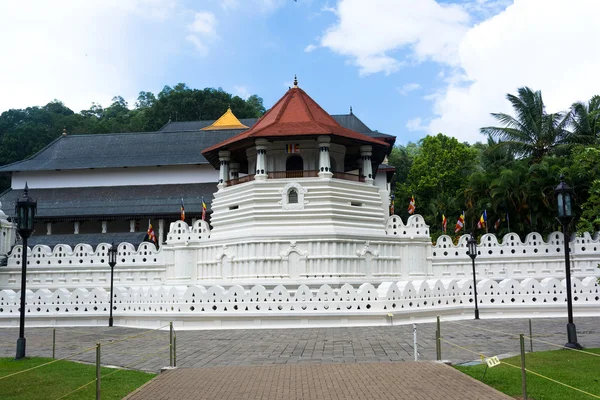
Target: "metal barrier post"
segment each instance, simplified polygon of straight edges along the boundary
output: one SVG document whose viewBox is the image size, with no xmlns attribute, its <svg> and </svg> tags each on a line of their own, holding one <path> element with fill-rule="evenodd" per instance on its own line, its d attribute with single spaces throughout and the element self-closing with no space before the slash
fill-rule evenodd
<svg viewBox="0 0 600 400">
<path fill-rule="evenodd" d="M 437 320 L 436 339 L 436 352 L 437 360 L 441 362 L 442 357 L 441 340 L 440 342 L 441 336 L 441 329 L 440 316 L 437 316 Z"/>
<path fill-rule="evenodd" d="M 96 347 L 96 400 L 100 400 L 101 398 L 101 344 L 97 342 Z"/>
<path fill-rule="evenodd" d="M 174 323 L 170 322 L 170 363 L 170 367 L 173 367 L 174 365 L 173 352 L 173 324 Z"/>
<path fill-rule="evenodd" d="M 532 331 L 532 323 L 530 318 L 529 321 L 529 330 L 530 348 L 530 352 L 533 352 L 533 341 L 532 336 L 533 338 Z"/>
<path fill-rule="evenodd" d="M 414 352 L 414 361 L 418 361 L 418 357 L 417 338 L 417 328 L 416 324 L 413 324 L 413 334 Z"/>
<path fill-rule="evenodd" d="M 523 400 L 527 400 L 526 378 L 525 359 L 525 349 L 524 338 L 523 334 L 520 334 L 520 345 L 521 361 L 522 383 L 522 396 Z"/>
<path fill-rule="evenodd" d="M 176 354 L 176 335 L 174 335 L 173 338 L 173 367 L 176 367 L 176 359 L 177 361 Z"/>
<path fill-rule="evenodd" d="M 57 329 L 53 328 L 53 333 L 52 350 L 52 358 L 55 359 L 55 355 L 56 339 L 56 330 Z"/>
</svg>

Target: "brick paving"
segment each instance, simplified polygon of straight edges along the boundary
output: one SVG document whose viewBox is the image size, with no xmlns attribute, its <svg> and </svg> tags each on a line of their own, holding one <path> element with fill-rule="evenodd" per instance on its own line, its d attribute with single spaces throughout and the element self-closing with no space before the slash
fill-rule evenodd
<svg viewBox="0 0 600 400">
<path fill-rule="evenodd" d="M 246 366 L 200 368 L 185 368 L 169 371 L 159 376 L 128 396 L 127 400 L 153 399 L 158 400 L 179 399 L 218 399 L 222 400 L 235 399 L 313 399 L 317 400 L 356 399 L 465 400 L 508 400 L 512 398 L 497 391 L 474 379 L 467 376 L 448 366 L 431 362 L 340 364 L 312 365 Z"/>
</svg>

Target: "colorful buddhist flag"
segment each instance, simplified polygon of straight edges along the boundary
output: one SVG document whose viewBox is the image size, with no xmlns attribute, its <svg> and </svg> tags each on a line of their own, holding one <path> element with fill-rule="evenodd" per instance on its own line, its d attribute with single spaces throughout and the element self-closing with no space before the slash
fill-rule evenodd
<svg viewBox="0 0 600 400">
<path fill-rule="evenodd" d="M 465 219 L 464 215 L 464 211 L 462 211 L 461 215 L 460 215 L 456 224 L 455 231 L 455 233 L 457 233 L 463 228 L 464 224 L 464 219 Z"/>
<path fill-rule="evenodd" d="M 286 147 L 286 153 L 299 153 L 300 151 L 299 144 L 287 144 Z"/>
<path fill-rule="evenodd" d="M 204 198 L 202 195 L 202 220 L 205 220 L 207 207 L 206 208 L 206 204 L 204 200 Z"/>
<path fill-rule="evenodd" d="M 443 233 L 446 234 L 447 220 L 447 219 L 443 213 L 442 218 L 442 223 Z"/>
<path fill-rule="evenodd" d="M 414 194 L 411 198 L 410 203 L 409 201 L 408 212 L 410 214 L 414 214 L 416 206 L 414 196 Z"/>
<path fill-rule="evenodd" d="M 180 214 L 180 218 L 183 222 L 185 219 L 185 212 L 183 198 L 181 198 Z"/>
<path fill-rule="evenodd" d="M 487 226 L 487 214 L 485 209 L 482 215 L 481 215 L 479 220 L 477 224 L 477 228 L 479 229 L 486 228 Z"/>
<path fill-rule="evenodd" d="M 395 195 L 393 194 L 391 194 L 390 209 L 390 215 L 394 215 L 395 211 L 395 207 L 394 203 L 395 199 Z"/>
<path fill-rule="evenodd" d="M 498 220 L 495 222 L 494 227 L 496 232 L 498 231 L 501 221 L 501 220 L 499 217 Z"/>
<path fill-rule="evenodd" d="M 144 241 L 146 242 L 150 242 L 154 243 L 157 248 L 158 246 L 158 242 L 154 231 L 149 219 L 149 225 L 146 236 L 144 237 Z"/>
</svg>

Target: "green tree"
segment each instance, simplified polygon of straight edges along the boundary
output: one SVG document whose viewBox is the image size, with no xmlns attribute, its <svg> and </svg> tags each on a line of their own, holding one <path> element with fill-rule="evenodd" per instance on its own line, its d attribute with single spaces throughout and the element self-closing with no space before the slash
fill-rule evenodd
<svg viewBox="0 0 600 400">
<path fill-rule="evenodd" d="M 532 90 L 528 87 L 518 88 L 518 96 L 508 94 L 507 98 L 511 104 L 515 113 L 516 117 L 503 113 L 494 113 L 490 114 L 503 125 L 499 127 L 488 126 L 480 129 L 481 133 L 500 140 L 496 146 L 507 148 L 518 157 L 531 157 L 533 161 L 537 161 L 547 154 L 552 154 L 558 146 L 570 143 L 571 135 L 567 128 L 570 121 L 569 113 L 560 112 L 551 114 L 546 113 L 541 92 Z"/>
<path fill-rule="evenodd" d="M 575 143 L 588 144 L 600 143 L 600 96 L 596 95 L 591 98 L 588 103 L 580 102 L 574 103 L 571 107 L 571 124 Z"/>
</svg>

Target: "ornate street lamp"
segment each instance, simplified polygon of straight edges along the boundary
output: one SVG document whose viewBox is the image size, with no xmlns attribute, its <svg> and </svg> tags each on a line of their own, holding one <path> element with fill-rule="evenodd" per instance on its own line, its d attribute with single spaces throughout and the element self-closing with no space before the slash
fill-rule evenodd
<svg viewBox="0 0 600 400">
<path fill-rule="evenodd" d="M 478 302 L 477 297 L 477 286 L 475 266 L 475 259 L 477 256 L 477 242 L 474 236 L 474 233 L 471 233 L 470 237 L 467 242 L 468 248 L 468 254 L 472 260 L 473 284 L 474 293 L 475 307 L 475 319 L 478 320 L 479 318 Z"/>
<path fill-rule="evenodd" d="M 563 234 L 565 261 L 566 287 L 568 315 L 567 331 L 568 341 L 565 345 L 565 347 L 577 349 L 583 348 L 577 341 L 576 327 L 573 322 L 572 301 L 572 291 L 571 280 L 570 259 L 568 225 L 573 220 L 572 207 L 572 195 L 573 191 L 571 187 L 564 182 L 564 175 L 560 175 L 560 184 L 554 190 L 557 202 L 558 213 L 557 218 L 561 224 L 563 229 Z"/>
<path fill-rule="evenodd" d="M 26 340 L 24 336 L 25 322 L 26 285 L 27 255 L 27 241 L 34 229 L 34 220 L 37 207 L 37 202 L 29 197 L 28 192 L 28 185 L 26 183 L 22 197 L 16 202 L 15 211 L 17 222 L 17 230 L 23 241 L 22 248 L 22 268 L 21 285 L 19 337 L 17 341 L 16 355 L 15 359 L 21 359 L 25 357 L 26 351 Z"/>
<path fill-rule="evenodd" d="M 111 269 L 111 276 L 110 280 L 111 284 L 110 289 L 110 308 L 109 323 L 109 327 L 113 327 L 113 315 L 112 317 L 113 309 L 113 302 L 114 294 L 113 289 L 114 267 L 116 266 L 117 248 L 113 242 L 110 248 L 108 249 L 109 265 Z"/>
</svg>

